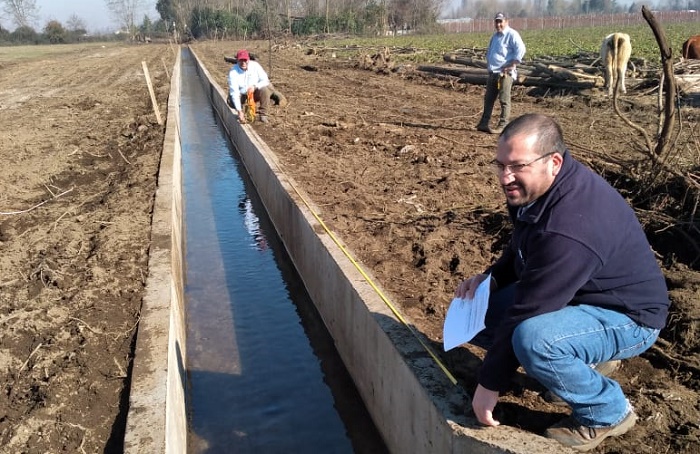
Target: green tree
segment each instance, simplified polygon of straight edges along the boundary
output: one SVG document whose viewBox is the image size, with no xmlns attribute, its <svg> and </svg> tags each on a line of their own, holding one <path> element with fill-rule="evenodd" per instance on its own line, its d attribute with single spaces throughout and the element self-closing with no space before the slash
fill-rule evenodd
<svg viewBox="0 0 700 454">
<path fill-rule="evenodd" d="M 153 30 L 153 24 L 151 20 L 148 16 L 149 15 L 144 15 L 143 21 L 139 27 L 139 29 L 140 33 L 147 36 L 152 34 Z"/>
<path fill-rule="evenodd" d="M 4 28 L 0 25 L 0 43 L 10 42 L 10 31 Z"/>
<path fill-rule="evenodd" d="M 13 31 L 10 35 L 10 40 L 15 43 L 20 44 L 39 44 L 39 37 L 36 31 L 30 26 L 20 26 Z"/>
<path fill-rule="evenodd" d="M 66 43 L 66 31 L 63 26 L 60 22 L 55 20 L 50 20 L 46 25 L 43 31 L 46 39 L 52 44 Z"/>
<path fill-rule="evenodd" d="M 169 24 L 177 21 L 176 7 L 173 0 L 158 0 L 155 7 L 160 16 L 162 20 Z"/>
</svg>

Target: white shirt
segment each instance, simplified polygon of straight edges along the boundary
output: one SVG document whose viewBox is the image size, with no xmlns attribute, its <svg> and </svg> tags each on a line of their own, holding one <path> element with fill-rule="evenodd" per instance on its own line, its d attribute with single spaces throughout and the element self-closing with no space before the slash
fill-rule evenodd
<svg viewBox="0 0 700 454">
<path fill-rule="evenodd" d="M 264 88 L 270 84 L 268 76 L 260 64 L 255 61 L 249 60 L 247 64 L 247 70 L 241 69 L 239 65 L 235 64 L 230 70 L 228 76 L 229 95 L 232 99 L 236 111 L 242 111 L 240 95 L 245 95 L 249 87 L 257 89 Z"/>
</svg>

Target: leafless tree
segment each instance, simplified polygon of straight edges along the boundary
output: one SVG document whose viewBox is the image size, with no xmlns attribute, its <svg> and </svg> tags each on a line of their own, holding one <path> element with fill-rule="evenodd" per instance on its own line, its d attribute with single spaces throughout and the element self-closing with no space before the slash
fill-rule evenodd
<svg viewBox="0 0 700 454">
<path fill-rule="evenodd" d="M 36 5 L 36 0 L 0 0 L 3 7 L 3 10 L 17 27 L 31 27 L 33 22 L 34 22 L 38 19 L 39 9 Z"/>
<path fill-rule="evenodd" d="M 135 28 L 135 18 L 139 12 L 144 8 L 144 0 L 105 0 L 106 5 L 118 23 L 120 27 L 122 27 L 133 35 Z"/>
<path fill-rule="evenodd" d="M 74 12 L 68 19 L 66 23 L 66 27 L 69 31 L 74 32 L 85 32 L 87 29 L 85 21 L 78 16 Z"/>
</svg>

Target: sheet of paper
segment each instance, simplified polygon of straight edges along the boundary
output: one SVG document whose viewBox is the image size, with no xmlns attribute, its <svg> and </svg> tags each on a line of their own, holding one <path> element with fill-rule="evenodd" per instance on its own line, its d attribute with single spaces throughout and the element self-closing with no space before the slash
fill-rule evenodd
<svg viewBox="0 0 700 454">
<path fill-rule="evenodd" d="M 444 323 L 443 336 L 444 352 L 470 341 L 479 332 L 485 328 L 485 319 L 490 292 L 490 274 L 477 288 L 473 299 L 468 299 L 454 298 L 449 306 Z"/>
</svg>

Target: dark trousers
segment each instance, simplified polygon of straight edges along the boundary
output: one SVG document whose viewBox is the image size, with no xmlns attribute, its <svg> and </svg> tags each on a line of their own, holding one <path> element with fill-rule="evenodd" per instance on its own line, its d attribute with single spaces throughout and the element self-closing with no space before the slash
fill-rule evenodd
<svg viewBox="0 0 700 454">
<path fill-rule="evenodd" d="M 256 115 L 268 115 L 270 104 L 271 96 L 274 92 L 274 88 L 272 84 L 269 85 L 260 89 L 254 89 L 254 98 L 255 102 L 259 104 L 256 110 Z M 247 94 L 241 94 L 240 99 L 241 105 L 244 106 L 247 104 Z M 229 106 L 233 107 L 233 102 L 229 98 L 228 102 Z"/>
<path fill-rule="evenodd" d="M 513 78 L 507 74 L 501 75 L 501 73 L 489 73 L 484 98 L 484 105 L 483 112 L 480 124 L 484 125 L 488 125 L 490 121 L 496 99 L 499 99 L 501 110 L 500 115 L 499 126 L 505 126 L 509 120 L 511 108 L 511 91 L 513 83 Z"/>
<path fill-rule="evenodd" d="M 509 307 L 513 304 L 515 293 L 515 284 L 512 284 L 502 289 L 499 289 L 491 293 L 485 319 L 485 329 L 480 332 L 470 343 L 486 349 L 490 348 L 493 341 L 493 337 L 495 330 L 500 323 Z"/>
</svg>

